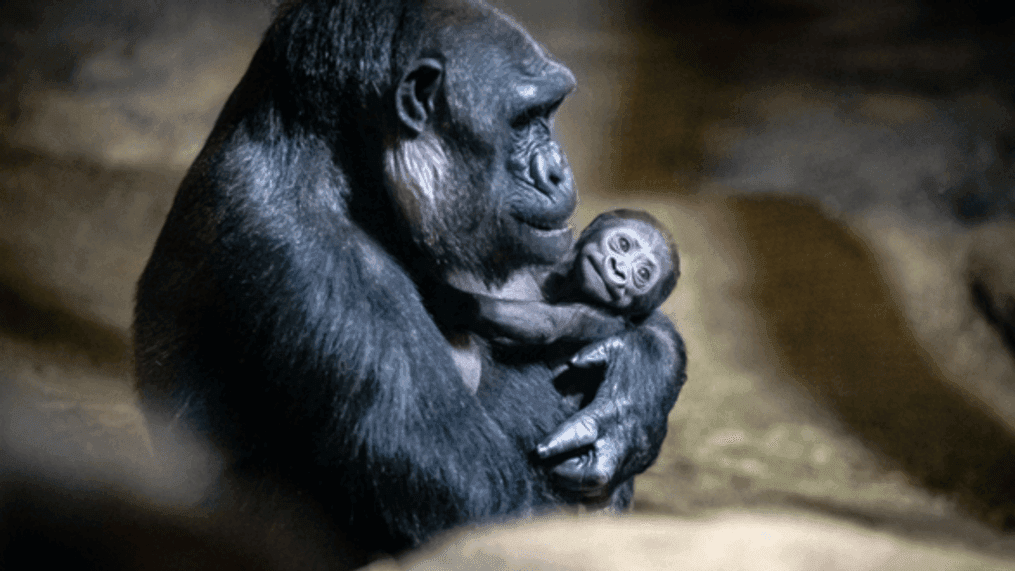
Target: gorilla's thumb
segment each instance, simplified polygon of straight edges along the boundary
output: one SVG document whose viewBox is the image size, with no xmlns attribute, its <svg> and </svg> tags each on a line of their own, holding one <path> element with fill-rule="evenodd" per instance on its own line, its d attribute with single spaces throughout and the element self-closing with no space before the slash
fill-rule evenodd
<svg viewBox="0 0 1015 571">
<path fill-rule="evenodd" d="M 585 413 L 580 413 L 565 422 L 547 439 L 537 446 L 537 454 L 544 459 L 595 443 L 599 436 L 598 423 L 594 417 Z"/>
</svg>

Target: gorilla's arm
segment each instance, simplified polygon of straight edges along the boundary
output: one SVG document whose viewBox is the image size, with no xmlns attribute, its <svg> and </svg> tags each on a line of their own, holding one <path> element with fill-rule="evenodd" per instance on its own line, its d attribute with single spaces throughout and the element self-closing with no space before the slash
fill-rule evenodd
<svg viewBox="0 0 1015 571">
<path fill-rule="evenodd" d="M 577 367 L 606 366 L 605 378 L 592 402 L 565 422 L 538 446 L 537 453 L 544 459 L 576 453 L 589 446 L 593 454 L 572 456 L 553 469 L 561 486 L 587 496 L 597 496 L 648 468 L 656 458 L 667 430 L 667 415 L 674 405 L 685 380 L 686 357 L 682 339 L 668 318 L 657 310 L 638 327 L 587 347 L 572 359 L 572 365 Z"/>
<path fill-rule="evenodd" d="M 612 336 L 624 330 L 628 323 L 625 319 L 587 305 L 578 303 L 552 304 L 540 301 L 499 299 L 489 296 L 476 294 L 476 331 L 482 335 L 506 344 L 533 345 L 545 345 L 558 342 L 576 343 L 593 341 Z"/>
<path fill-rule="evenodd" d="M 528 460 L 464 387 L 447 343 L 424 308 L 414 283 L 398 263 L 363 231 L 336 215 L 327 219 L 328 197 L 342 193 L 306 168 L 271 164 L 272 156 L 284 154 L 238 137 L 224 157 L 187 178 L 139 287 L 137 322 L 139 385 L 147 403 L 172 416 L 181 414 L 208 433 L 244 467 L 279 475 L 285 483 L 298 482 L 368 544 L 389 550 L 414 545 L 440 530 L 529 507 L 533 502 Z M 283 181 L 259 186 L 236 164 L 269 164 L 275 176 L 317 181 L 318 188 L 286 188 Z M 226 188 L 244 188 L 244 194 L 232 196 L 233 208 L 214 222 L 203 216 L 210 196 Z M 304 143 L 304 156 L 314 152 L 325 153 Z M 260 200 L 271 201 L 269 218 Z"/>
<path fill-rule="evenodd" d="M 316 462 L 332 468 L 335 480 L 327 483 L 336 494 L 351 498 L 351 520 L 368 530 L 375 517 L 397 541 L 411 546 L 439 530 L 509 512 L 529 503 L 527 464 L 521 453 L 512 456 L 513 444 L 485 413 L 474 396 L 468 393 L 452 360 L 446 342 L 426 312 L 410 279 L 383 250 L 353 228 L 347 228 L 348 236 L 328 250 L 335 251 L 327 272 L 303 285 L 316 291 L 300 293 L 298 298 L 323 301 L 319 307 L 290 313 L 301 321 L 284 325 L 271 336 L 279 340 L 294 331 L 305 331 L 303 347 L 294 348 L 305 359 L 282 382 L 308 386 L 324 383 L 328 388 L 322 402 L 333 404 L 335 412 L 321 441 L 340 445 L 322 446 Z"/>
</svg>

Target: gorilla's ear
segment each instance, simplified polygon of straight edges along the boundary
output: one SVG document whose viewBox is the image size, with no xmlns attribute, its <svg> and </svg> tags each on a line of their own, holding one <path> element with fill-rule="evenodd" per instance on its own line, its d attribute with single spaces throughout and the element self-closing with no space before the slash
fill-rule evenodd
<svg viewBox="0 0 1015 571">
<path fill-rule="evenodd" d="M 434 103 L 444 75 L 444 67 L 440 61 L 430 58 L 424 58 L 418 60 L 411 66 L 398 85 L 396 95 L 396 105 L 398 114 L 403 124 L 418 134 L 423 131 L 429 116 L 434 112 Z"/>
</svg>

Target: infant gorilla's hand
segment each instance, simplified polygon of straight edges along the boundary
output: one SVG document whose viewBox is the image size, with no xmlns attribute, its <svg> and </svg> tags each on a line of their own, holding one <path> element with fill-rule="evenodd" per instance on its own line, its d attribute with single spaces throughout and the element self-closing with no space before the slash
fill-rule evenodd
<svg viewBox="0 0 1015 571">
<path fill-rule="evenodd" d="M 584 343 L 595 342 L 613 338 L 627 328 L 628 323 L 625 318 L 612 314 L 601 309 L 582 304 L 559 304 L 553 306 L 551 315 L 556 333 L 554 341 L 562 341 L 574 343 Z"/>
</svg>

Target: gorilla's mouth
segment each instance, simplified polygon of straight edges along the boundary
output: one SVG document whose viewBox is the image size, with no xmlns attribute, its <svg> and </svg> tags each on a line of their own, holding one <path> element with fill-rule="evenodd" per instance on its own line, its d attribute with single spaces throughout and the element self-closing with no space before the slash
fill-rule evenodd
<svg viewBox="0 0 1015 571">
<path fill-rule="evenodd" d="M 524 228 L 535 234 L 545 236 L 557 236 L 571 230 L 571 226 L 568 223 L 569 216 L 565 217 L 555 217 L 551 218 L 545 217 L 528 217 L 517 214 L 512 214 L 516 221 Z"/>
<path fill-rule="evenodd" d="M 565 220 L 557 224 L 542 224 L 525 221 L 520 221 L 524 233 L 528 234 L 533 238 L 542 242 L 567 242 L 567 247 L 569 247 L 573 241 L 572 228 Z"/>
<path fill-rule="evenodd" d="M 541 237 L 552 238 L 558 237 L 570 231 L 571 227 L 566 224 L 562 226 L 554 228 L 547 228 L 532 224 L 528 224 L 531 228 L 534 234 Z"/>
</svg>

